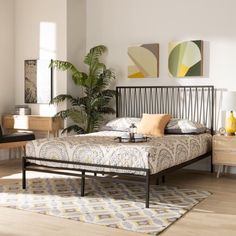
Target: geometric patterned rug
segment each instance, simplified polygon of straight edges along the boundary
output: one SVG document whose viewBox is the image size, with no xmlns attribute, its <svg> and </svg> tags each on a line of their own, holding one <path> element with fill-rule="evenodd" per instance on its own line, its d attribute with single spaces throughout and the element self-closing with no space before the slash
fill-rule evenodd
<svg viewBox="0 0 236 236">
<path fill-rule="evenodd" d="M 148 234 L 157 235 L 177 220 L 198 203 L 210 195 L 208 191 L 201 191 L 175 187 L 160 186 L 152 185 L 150 188 L 150 209 L 145 208 L 145 190 L 143 185 L 127 184 L 104 182 L 96 180 L 86 179 L 85 192 L 85 197 L 80 197 L 80 180 L 76 178 L 62 178 L 55 177 L 51 178 L 39 178 L 27 180 L 27 190 L 22 190 L 21 185 L 21 180 L 15 180 L 9 184 L 0 185 L 0 206 L 2 206 L 34 212 L 49 215 L 90 223 Z"/>
</svg>

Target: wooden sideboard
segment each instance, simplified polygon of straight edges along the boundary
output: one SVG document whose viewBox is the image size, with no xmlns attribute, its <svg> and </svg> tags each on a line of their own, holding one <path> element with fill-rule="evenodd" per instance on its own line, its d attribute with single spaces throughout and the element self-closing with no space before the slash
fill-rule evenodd
<svg viewBox="0 0 236 236">
<path fill-rule="evenodd" d="M 224 169 L 224 167 L 229 166 L 236 166 L 236 136 L 230 136 L 218 135 L 214 135 L 213 138 L 213 163 L 214 165 L 218 165 L 218 169 L 217 176 L 218 178 L 220 174 Z"/>
<path fill-rule="evenodd" d="M 13 131 L 14 130 L 26 130 L 42 132 L 47 132 L 48 137 L 49 137 L 51 133 L 54 137 L 58 137 L 60 129 L 63 129 L 64 125 L 63 126 L 63 121 L 61 118 L 57 118 L 48 116 L 32 115 L 12 115 L 6 114 L 8 115 L 3 115 L 2 119 L 2 123 L 4 130 L 9 133 Z"/>
</svg>

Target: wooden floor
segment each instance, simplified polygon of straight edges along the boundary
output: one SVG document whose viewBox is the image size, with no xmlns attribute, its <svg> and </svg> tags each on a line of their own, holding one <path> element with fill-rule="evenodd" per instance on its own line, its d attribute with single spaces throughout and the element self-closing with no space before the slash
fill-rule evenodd
<svg viewBox="0 0 236 236">
<path fill-rule="evenodd" d="M 201 189 L 211 191 L 213 194 L 198 205 L 192 210 L 161 234 L 161 236 L 213 236 L 236 236 L 236 176 L 231 175 L 223 176 L 218 180 L 214 174 L 203 172 L 187 171 L 180 171 L 167 177 L 166 185 L 183 186 L 195 189 Z M 133 232 L 126 231 L 90 224 L 48 216 L 38 214 L 24 211 L 0 207 L 0 236 L 75 236 L 107 236 L 115 236 L 119 235 L 126 236 L 144 235 Z M 0 184 L 3 184 L 6 177 L 13 174 L 20 173 L 20 165 L 19 161 L 10 161 L 0 163 Z"/>
</svg>

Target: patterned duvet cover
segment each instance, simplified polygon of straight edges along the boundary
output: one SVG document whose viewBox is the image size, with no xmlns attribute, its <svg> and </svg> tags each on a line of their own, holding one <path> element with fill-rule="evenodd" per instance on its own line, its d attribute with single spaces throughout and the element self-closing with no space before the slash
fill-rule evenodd
<svg viewBox="0 0 236 236">
<path fill-rule="evenodd" d="M 143 168 L 150 169 L 150 173 L 153 174 L 157 173 L 163 170 L 187 161 L 211 151 L 211 144 L 212 136 L 206 133 L 195 135 L 166 135 L 162 137 L 151 138 L 148 142 L 136 143 L 120 143 L 114 140 L 114 137 L 121 136 L 124 132 L 110 131 L 101 131 L 95 133 L 84 135 L 79 135 L 48 139 L 39 139 L 28 142 L 26 146 L 26 156 L 76 162 L 114 166 L 128 167 Z M 56 163 L 37 160 L 29 160 L 32 163 L 56 167 L 63 167 L 87 169 L 91 170 L 110 171 L 120 173 L 129 173 L 141 175 L 145 175 L 145 172 L 97 167 L 87 167 L 69 164 Z"/>
</svg>

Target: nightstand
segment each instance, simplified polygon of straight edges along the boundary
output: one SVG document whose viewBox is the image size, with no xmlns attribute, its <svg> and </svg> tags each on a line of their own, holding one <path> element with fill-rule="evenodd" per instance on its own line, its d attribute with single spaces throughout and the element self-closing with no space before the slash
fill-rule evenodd
<svg viewBox="0 0 236 236">
<path fill-rule="evenodd" d="M 218 166 L 217 179 L 225 166 L 236 166 L 236 136 L 230 136 L 218 135 L 214 135 L 213 138 L 213 164 Z"/>
</svg>

